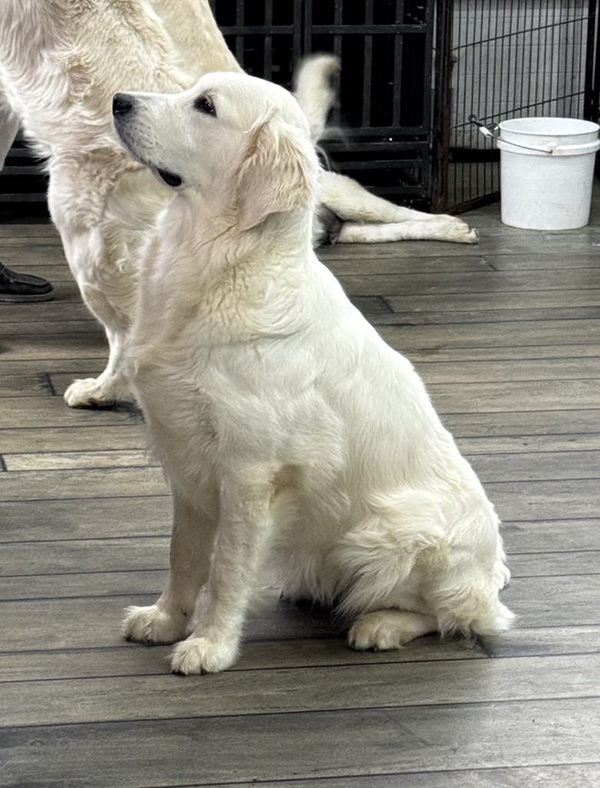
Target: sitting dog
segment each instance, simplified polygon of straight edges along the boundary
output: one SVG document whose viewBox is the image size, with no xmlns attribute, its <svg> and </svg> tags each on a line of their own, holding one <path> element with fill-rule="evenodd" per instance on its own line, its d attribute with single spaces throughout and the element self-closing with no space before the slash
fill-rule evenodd
<svg viewBox="0 0 600 788">
<path fill-rule="evenodd" d="M 287 596 L 337 604 L 341 614 L 354 619 L 347 639 L 355 649 L 393 649 L 429 632 L 492 634 L 507 627 L 513 615 L 497 598 L 508 577 L 496 515 L 477 478 L 436 415 L 422 382 L 407 359 L 392 350 L 349 302 L 334 276 L 320 263 L 311 249 L 311 228 L 321 176 L 305 113 L 291 94 L 273 84 L 238 73 L 212 73 L 181 94 L 122 93 L 114 98 L 115 127 L 130 154 L 172 188 L 172 198 L 160 213 L 146 246 L 132 328 L 122 358 L 172 489 L 174 509 L 170 578 L 162 595 L 153 606 L 129 609 L 123 626 L 128 639 L 151 643 L 179 642 L 172 653 L 172 670 L 186 674 L 223 671 L 236 660 L 247 606 L 269 568 Z M 186 640 L 202 586 L 207 602 L 198 625 Z"/>
<path fill-rule="evenodd" d="M 155 181 L 119 147 L 112 132 L 111 101 L 115 92 L 125 89 L 175 93 L 190 88 L 201 74 L 211 71 L 242 71 L 220 33 L 207 0 L 44 0 L 2 0 L 0 18 L 0 104 L 5 102 L 19 118 L 27 136 L 46 160 L 49 177 L 48 203 L 53 220 L 61 236 L 67 261 L 87 306 L 105 328 L 110 348 L 108 365 L 100 377 L 77 380 L 64 393 L 68 406 L 109 406 L 128 393 L 118 361 L 131 320 L 141 252 L 146 242 L 146 230 L 170 196 L 164 183 Z M 362 242 L 418 238 L 473 243 L 477 235 L 456 217 L 430 215 L 398 206 L 369 193 L 350 178 L 322 171 L 319 188 L 323 210 L 318 214 L 314 232 L 317 243 L 337 235 L 340 242 Z M 296 93 L 308 117 L 315 143 L 322 131 L 334 96 L 329 79 L 338 66 L 335 58 L 328 56 L 310 60 L 297 78 Z"/>
</svg>

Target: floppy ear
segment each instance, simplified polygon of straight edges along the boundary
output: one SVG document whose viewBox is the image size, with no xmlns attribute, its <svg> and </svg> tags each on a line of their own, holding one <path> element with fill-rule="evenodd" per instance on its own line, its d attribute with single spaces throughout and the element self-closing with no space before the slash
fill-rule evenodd
<svg viewBox="0 0 600 788">
<path fill-rule="evenodd" d="M 247 230 L 261 224 L 270 214 L 289 211 L 310 203 L 318 165 L 312 142 L 298 128 L 278 118 L 273 117 L 262 121 L 251 130 L 251 138 L 240 167 L 237 181 L 236 200 L 240 229 Z"/>
</svg>

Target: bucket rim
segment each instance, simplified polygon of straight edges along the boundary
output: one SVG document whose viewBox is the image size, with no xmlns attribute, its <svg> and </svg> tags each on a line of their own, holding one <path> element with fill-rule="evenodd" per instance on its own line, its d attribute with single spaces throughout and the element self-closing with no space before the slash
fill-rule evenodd
<svg viewBox="0 0 600 788">
<path fill-rule="evenodd" d="M 584 120 L 576 118 L 552 117 L 548 116 L 534 116 L 525 118 L 514 118 L 501 121 L 498 125 L 499 129 L 528 135 L 529 136 L 542 136 L 546 137 L 557 136 L 578 136 L 600 131 L 600 125 L 592 121 Z M 507 124 L 514 124 L 521 121 L 570 121 L 575 123 L 584 124 L 588 127 L 586 130 L 571 132 L 562 134 L 557 131 L 552 132 L 548 131 L 526 131 L 512 128 Z"/>
</svg>

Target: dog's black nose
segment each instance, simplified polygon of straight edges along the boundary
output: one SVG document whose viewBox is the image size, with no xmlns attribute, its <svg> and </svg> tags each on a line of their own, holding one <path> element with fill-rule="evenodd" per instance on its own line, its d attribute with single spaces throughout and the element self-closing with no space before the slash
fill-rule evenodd
<svg viewBox="0 0 600 788">
<path fill-rule="evenodd" d="M 128 114 L 133 109 L 134 103 L 134 98 L 128 94 L 118 93 L 113 98 L 113 103 L 112 108 L 113 116 L 122 116 Z"/>
</svg>

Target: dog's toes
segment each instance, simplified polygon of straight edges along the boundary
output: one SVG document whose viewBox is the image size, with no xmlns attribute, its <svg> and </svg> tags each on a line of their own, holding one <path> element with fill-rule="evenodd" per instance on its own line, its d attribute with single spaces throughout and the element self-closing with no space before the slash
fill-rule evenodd
<svg viewBox="0 0 600 788">
<path fill-rule="evenodd" d="M 401 634 L 396 630 L 379 625 L 374 625 L 367 621 L 358 619 L 351 628 L 348 634 L 348 644 L 352 649 L 360 651 L 382 651 L 398 649 L 402 646 Z"/>
<path fill-rule="evenodd" d="M 237 644 L 232 645 L 225 642 L 213 641 L 206 638 L 191 637 L 179 643 L 173 650 L 171 660 L 172 671 L 177 674 L 187 675 L 205 673 L 216 673 L 228 669 L 234 662 L 237 655 Z"/>
<path fill-rule="evenodd" d="M 176 619 L 160 609 L 155 605 L 147 607 L 127 607 L 122 627 L 124 637 L 129 641 L 139 642 L 147 645 L 162 644 L 171 644 L 182 638 L 184 634 L 186 619 L 182 616 Z"/>
<path fill-rule="evenodd" d="M 475 244 L 479 242 L 477 231 L 471 228 L 464 222 L 455 217 L 451 217 L 452 221 L 447 224 L 448 230 L 446 240 L 457 243 Z"/>
</svg>

